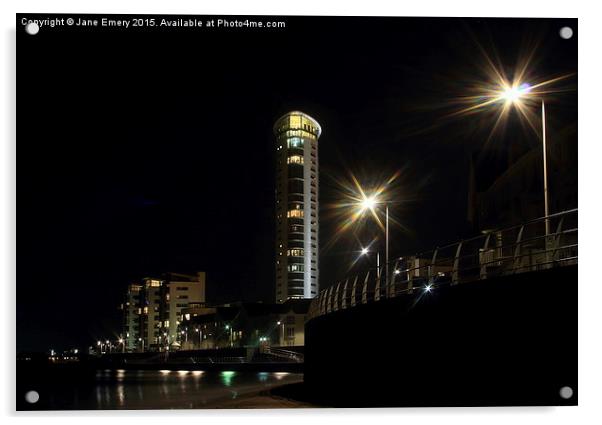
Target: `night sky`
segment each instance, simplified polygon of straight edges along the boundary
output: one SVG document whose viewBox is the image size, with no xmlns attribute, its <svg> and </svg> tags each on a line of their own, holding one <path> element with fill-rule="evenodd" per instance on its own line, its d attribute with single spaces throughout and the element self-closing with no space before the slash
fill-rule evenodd
<svg viewBox="0 0 602 425">
<path fill-rule="evenodd" d="M 537 42 L 534 64 L 539 75 L 552 77 L 577 70 L 577 39 L 562 40 L 557 32 L 565 24 L 577 29 L 577 20 L 374 18 L 288 18 L 286 29 L 140 32 L 44 31 L 29 37 L 18 24 L 17 96 L 19 235 L 17 299 L 17 350 L 47 350 L 91 345 L 94 340 L 117 334 L 120 321 L 119 304 L 127 284 L 154 273 L 206 270 L 209 302 L 273 300 L 274 286 L 275 144 L 271 127 L 278 117 L 291 110 L 302 110 L 318 120 L 324 130 L 319 142 L 320 178 L 320 284 L 323 289 L 342 277 L 359 247 L 353 232 L 330 244 L 340 220 L 332 215 L 329 206 L 342 198 L 338 181 L 354 174 L 367 188 L 401 171 L 389 198 L 398 202 L 391 213 L 402 225 L 391 228 L 391 256 L 409 254 L 474 233 L 466 219 L 469 160 L 479 153 L 480 185 L 485 186 L 508 164 L 508 143 L 484 143 L 489 133 L 490 121 L 475 118 L 444 118 L 450 111 L 450 99 L 457 98 L 472 81 L 485 78 L 479 45 L 491 52 L 492 47 L 510 75 L 520 52 Z M 569 92 L 549 107 L 551 132 L 576 126 L 576 91 Z M 533 135 L 515 126 L 502 136 L 523 150 L 539 143 Z M 365 232 L 379 233 L 367 223 Z"/>
</svg>

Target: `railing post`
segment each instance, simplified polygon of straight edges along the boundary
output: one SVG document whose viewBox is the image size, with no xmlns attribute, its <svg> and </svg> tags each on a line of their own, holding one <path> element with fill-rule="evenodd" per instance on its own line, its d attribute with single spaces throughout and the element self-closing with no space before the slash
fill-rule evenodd
<svg viewBox="0 0 602 425">
<path fill-rule="evenodd" d="M 351 301 L 350 303 L 353 308 L 356 304 L 357 288 L 357 283 L 359 276 L 360 275 L 356 275 L 352 285 L 351 297 Z"/>
<path fill-rule="evenodd" d="M 459 280 L 459 262 L 461 250 L 463 244 L 462 240 L 458 245 L 455 256 L 452 272 L 452 284 L 457 284 Z"/>
<path fill-rule="evenodd" d="M 364 282 L 362 290 L 362 303 L 365 304 L 368 302 L 368 285 L 370 273 L 370 271 L 368 271 L 364 280 Z"/>
<path fill-rule="evenodd" d="M 380 300 L 381 296 L 382 286 L 383 282 L 382 275 L 383 277 L 384 266 L 378 268 L 377 271 L 375 287 L 375 291 L 374 300 L 376 301 Z"/>
<path fill-rule="evenodd" d="M 521 242 L 524 228 L 524 224 L 523 226 L 521 226 L 518 234 L 517 237 L 514 255 L 513 268 L 512 272 L 514 273 L 519 267 L 522 260 L 520 256 L 521 251 L 520 246 L 521 248 Z"/>
<path fill-rule="evenodd" d="M 434 251 L 431 263 L 427 268 L 427 277 L 429 282 L 432 282 L 436 260 L 438 252 L 438 246 Z"/>
<path fill-rule="evenodd" d="M 488 253 L 488 248 L 490 240 L 491 234 L 492 233 L 487 233 L 483 247 L 483 251 L 482 254 L 479 259 L 481 265 L 480 270 L 480 280 L 487 279 L 487 266 L 489 262 L 487 257 Z"/>
<path fill-rule="evenodd" d="M 560 240 L 562 235 L 561 233 L 563 225 L 564 218 L 564 214 L 560 219 L 559 223 L 556 230 L 554 238 L 552 256 L 551 255 L 552 261 L 558 261 L 557 256 L 558 249 L 560 245 Z"/>
<path fill-rule="evenodd" d="M 334 293 L 333 311 L 338 311 L 339 309 L 339 304 L 340 290 L 341 282 L 339 282 L 336 287 L 335 294 Z"/>
<path fill-rule="evenodd" d="M 326 300 L 326 312 L 328 313 L 332 311 L 332 299 L 331 294 L 332 296 L 332 291 L 333 287 L 331 285 L 331 287 L 327 289 Z"/>
<path fill-rule="evenodd" d="M 416 258 L 417 257 L 414 256 L 410 257 L 411 261 L 411 265 L 408 265 L 406 260 L 406 268 L 407 291 L 409 294 L 413 293 L 413 280 L 415 272 L 414 268 L 416 262 Z"/>
<path fill-rule="evenodd" d="M 346 279 L 344 284 L 343 291 L 343 296 L 341 304 L 341 309 L 346 309 L 348 306 L 347 298 L 348 282 L 349 279 Z"/>
</svg>

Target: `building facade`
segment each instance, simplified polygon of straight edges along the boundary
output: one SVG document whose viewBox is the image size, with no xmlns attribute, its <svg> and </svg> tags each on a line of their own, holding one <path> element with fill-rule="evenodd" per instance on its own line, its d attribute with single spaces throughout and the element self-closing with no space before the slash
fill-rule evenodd
<svg viewBox="0 0 602 425">
<path fill-rule="evenodd" d="M 141 338 L 139 341 L 139 348 L 143 351 L 157 348 L 163 344 L 162 331 L 162 309 L 163 305 L 162 288 L 164 281 L 157 278 L 145 278 L 143 281 L 143 291 L 141 299 L 140 312 L 141 316 L 140 320 L 141 326 Z"/>
<path fill-rule="evenodd" d="M 165 283 L 164 287 L 166 307 L 164 310 L 164 327 L 168 334 L 170 342 L 177 341 L 178 326 L 182 317 L 182 310 L 187 309 L 192 304 L 205 304 L 205 272 L 200 272 L 195 275 L 190 275 L 171 273 Z"/>
<path fill-rule="evenodd" d="M 319 288 L 318 248 L 319 244 L 318 233 L 319 222 L 318 213 L 319 206 L 318 201 L 319 180 L 318 173 L 318 140 L 321 134 L 321 127 L 317 121 L 303 112 L 292 111 L 278 119 L 273 128 L 276 140 L 276 292 L 276 303 L 282 303 L 289 299 L 313 298 L 317 295 Z"/>
<path fill-rule="evenodd" d="M 141 337 L 140 317 L 140 304 L 143 286 L 139 284 L 132 284 L 128 286 L 123 306 L 122 306 L 124 322 L 124 328 L 123 333 L 121 336 L 124 342 L 126 351 L 135 351 L 140 337 Z"/>
<path fill-rule="evenodd" d="M 180 341 L 178 337 L 178 326 L 182 319 L 182 311 L 193 305 L 201 305 L 205 303 L 205 289 L 206 285 L 204 272 L 194 274 L 168 273 L 159 277 L 149 277 L 142 279 L 142 284 L 132 284 L 128 286 L 125 301 L 122 305 L 124 320 L 124 327 L 121 337 L 126 351 L 160 351 L 170 348 L 178 348 Z"/>
</svg>

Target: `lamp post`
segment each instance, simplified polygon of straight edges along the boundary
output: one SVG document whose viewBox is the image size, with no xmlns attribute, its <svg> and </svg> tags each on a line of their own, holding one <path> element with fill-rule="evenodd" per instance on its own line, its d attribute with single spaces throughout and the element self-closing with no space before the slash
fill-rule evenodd
<svg viewBox="0 0 602 425">
<path fill-rule="evenodd" d="M 385 204 L 385 278 L 388 283 L 389 255 L 389 202 L 383 201 L 377 199 L 376 194 L 371 196 L 365 196 L 360 203 L 360 214 L 367 210 L 374 211 L 377 204 Z M 377 268 L 379 275 L 380 279 L 379 256 L 378 251 L 377 254 Z"/>
<path fill-rule="evenodd" d="M 548 188 L 547 165 L 547 152 L 546 129 L 546 122 L 545 101 L 543 97 L 541 99 L 542 143 L 543 177 L 544 206 L 545 226 L 545 235 L 548 236 L 550 232 L 549 215 L 549 197 Z M 499 99 L 505 100 L 506 104 L 518 105 L 521 99 L 528 96 L 534 96 L 533 94 L 529 95 L 532 87 L 527 84 L 522 84 L 514 83 L 513 85 L 503 87 L 499 95 Z"/>
<path fill-rule="evenodd" d="M 546 236 L 548 236 L 550 232 L 549 225 L 549 218 L 548 220 L 549 212 L 548 183 L 547 172 L 547 156 L 546 133 L 546 126 L 545 103 L 543 97 L 541 103 L 542 125 L 542 136 L 543 158 L 544 198 L 545 222 Z"/>
<path fill-rule="evenodd" d="M 199 335 L 199 349 L 201 349 L 202 343 L 202 332 L 200 328 L 197 328 L 195 329 L 196 331 Z"/>
<path fill-rule="evenodd" d="M 225 328 L 227 330 L 229 330 L 229 342 L 231 348 L 233 345 L 233 340 L 232 327 L 230 325 L 226 325 Z"/>
<path fill-rule="evenodd" d="M 280 346 L 284 346 L 285 333 L 284 332 L 284 323 L 280 320 L 276 322 L 279 328 L 279 344 Z"/>
</svg>

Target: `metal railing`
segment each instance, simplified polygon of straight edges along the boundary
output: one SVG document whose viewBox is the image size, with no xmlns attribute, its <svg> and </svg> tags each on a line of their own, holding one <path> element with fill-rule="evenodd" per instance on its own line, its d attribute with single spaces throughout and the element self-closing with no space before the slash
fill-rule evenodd
<svg viewBox="0 0 602 425">
<path fill-rule="evenodd" d="M 267 347 L 264 349 L 264 353 L 271 355 L 278 358 L 285 359 L 285 360 L 300 363 L 304 363 L 304 354 L 296 352 L 275 347 Z"/>
<path fill-rule="evenodd" d="M 308 315 L 308 319 L 340 310 L 406 294 L 413 294 L 416 290 L 429 291 L 443 285 L 451 285 L 489 279 L 494 277 L 540 270 L 569 265 L 577 264 L 578 256 L 578 242 L 577 209 L 572 209 L 509 227 L 485 232 L 476 237 L 460 241 L 412 256 L 396 258 L 378 269 L 375 268 L 350 277 L 323 290 L 312 301 Z"/>
</svg>

